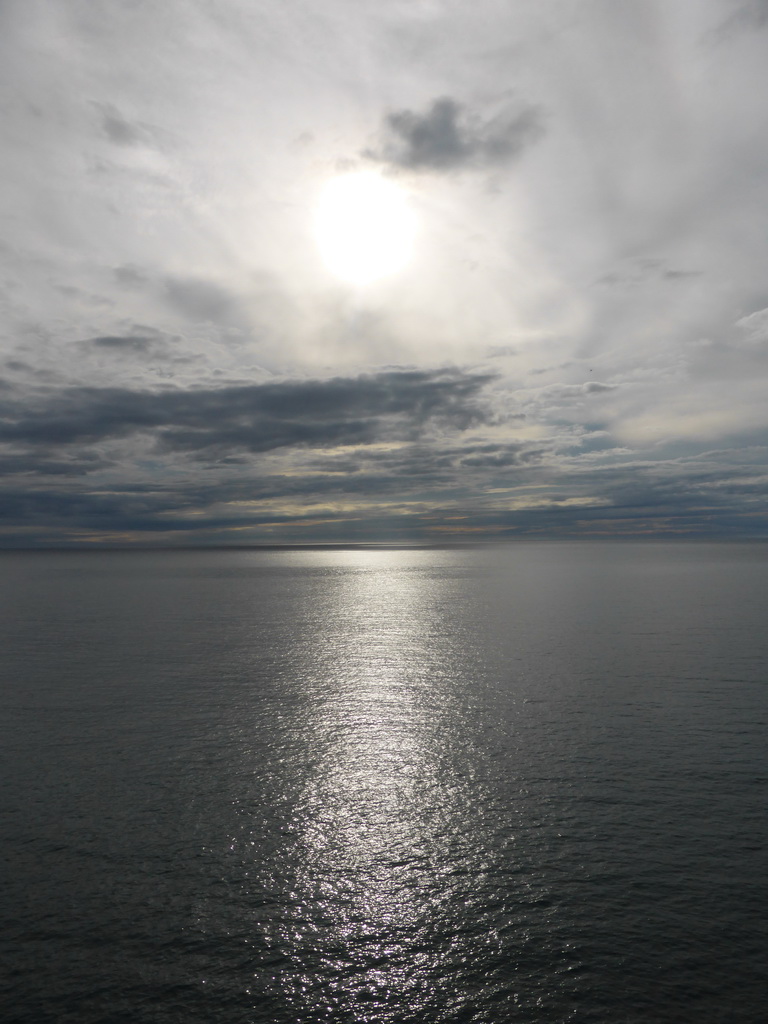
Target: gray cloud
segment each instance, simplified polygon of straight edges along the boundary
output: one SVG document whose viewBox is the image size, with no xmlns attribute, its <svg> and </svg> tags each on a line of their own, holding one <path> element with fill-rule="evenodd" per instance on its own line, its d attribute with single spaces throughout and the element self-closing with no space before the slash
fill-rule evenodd
<svg viewBox="0 0 768 1024">
<path fill-rule="evenodd" d="M 625 452 L 600 452 L 601 463 L 559 453 L 550 443 L 478 441 L 442 431 L 407 443 L 380 447 L 295 447 L 209 460 L 206 473 L 178 473 L 178 456 L 172 455 L 141 480 L 130 481 L 118 463 L 110 483 L 92 484 L 78 472 L 88 454 L 75 442 L 60 455 L 51 455 L 49 448 L 16 457 L 4 467 L 12 473 L 38 475 L 32 486 L 6 485 L 0 492 L 0 513 L 5 523 L 2 544 L 38 542 L 76 540 L 82 531 L 127 531 L 139 536 L 186 538 L 189 542 L 268 540 L 276 528 L 282 540 L 458 539 L 477 536 L 616 536 L 664 533 L 701 536 L 760 534 L 766 527 L 764 449 L 714 451 L 677 459 L 640 461 Z M 349 381 L 328 382 L 332 389 L 309 403 L 316 421 L 322 419 L 333 396 L 339 399 Z M 404 395 L 387 400 L 379 394 L 377 409 L 402 409 Z M 372 390 L 361 389 L 361 403 L 380 391 L 389 374 L 382 374 Z M 280 408 L 294 407 L 289 392 L 271 396 Z M 37 532 L 13 534 L 14 523 Z M 426 415 L 405 402 L 416 418 Z M 104 472 L 94 454 L 94 471 Z"/>
<path fill-rule="evenodd" d="M 141 336 L 112 336 L 108 335 L 93 338 L 87 343 L 97 348 L 139 354 L 148 352 L 156 342 L 153 338 Z"/>
<path fill-rule="evenodd" d="M 22 475 L 27 476 L 37 475 L 42 476 L 83 476 L 103 466 L 106 462 L 97 456 L 84 453 L 58 458 L 39 457 L 38 453 L 32 454 L 27 452 L 22 454 L 14 454 L 0 455 L 0 476 Z"/>
<path fill-rule="evenodd" d="M 514 453 L 505 497 L 492 491 L 481 500 L 466 501 L 467 490 L 485 480 L 479 468 L 462 459 L 457 472 L 438 471 L 437 464 L 455 463 L 456 447 L 429 449 L 415 445 L 394 453 L 362 451 L 352 456 L 342 473 L 236 474 L 205 486 L 189 479 L 95 488 L 73 481 L 69 488 L 38 484 L 34 489 L 6 488 L 0 495 L 0 515 L 6 522 L 55 531 L 51 535 L 66 539 L 66 531 L 108 530 L 183 536 L 189 540 L 224 539 L 232 528 L 234 542 L 244 541 L 243 529 L 287 528 L 284 540 L 405 538 L 427 540 L 468 536 L 607 536 L 675 534 L 694 536 L 748 536 L 765 530 L 764 504 L 768 483 L 760 466 L 731 465 L 714 459 L 730 453 L 709 453 L 710 462 L 701 465 L 698 457 L 675 463 L 628 462 L 590 468 L 561 462 L 553 479 L 553 464 L 529 449 L 528 465 L 519 464 Z M 431 476 L 425 483 L 418 471 L 421 465 Z M 530 507 L 519 497 L 527 491 L 531 498 Z M 365 513 L 355 511 L 357 500 L 364 503 Z"/>
<path fill-rule="evenodd" d="M 106 137 L 111 141 L 120 145 L 131 145 L 141 142 L 141 134 L 137 128 L 123 119 L 115 109 L 111 108 L 102 111 L 102 120 L 101 127 Z"/>
<path fill-rule="evenodd" d="M 78 344 L 85 355 L 112 356 L 111 372 L 116 372 L 118 361 L 125 364 L 127 361 L 133 364 L 133 372 L 140 371 L 141 367 L 147 369 L 161 364 L 165 366 L 172 364 L 176 365 L 188 363 L 192 357 L 186 352 L 186 347 L 180 344 L 184 339 L 179 335 L 172 335 L 142 323 L 130 322 L 119 325 L 124 329 L 119 333 L 98 335 L 84 340 Z"/>
<path fill-rule="evenodd" d="M 147 284 L 149 279 L 145 273 L 140 269 L 132 265 L 123 265 L 114 268 L 113 273 L 116 280 L 122 285 L 128 288 L 138 288 Z"/>
<path fill-rule="evenodd" d="M 193 322 L 229 323 L 237 318 L 238 304 L 234 296 L 225 289 L 213 282 L 192 278 L 187 279 L 171 278 L 165 282 L 164 296 L 171 307 Z"/>
<path fill-rule="evenodd" d="M 693 270 L 669 269 L 662 272 L 662 277 L 667 280 L 684 280 L 701 276 L 701 272 Z"/>
<path fill-rule="evenodd" d="M 661 259 L 642 258 L 624 261 L 616 268 L 600 276 L 595 283 L 606 286 L 614 286 L 635 287 L 641 285 L 652 285 L 657 281 L 680 282 L 701 277 L 701 271 L 674 267 L 670 267 Z"/>
<path fill-rule="evenodd" d="M 538 388 L 529 388 L 520 396 L 522 401 L 527 402 L 531 401 L 549 406 L 556 406 L 563 402 L 567 403 L 577 401 L 587 395 L 606 393 L 617 390 L 619 385 L 605 383 L 597 381 L 587 381 L 577 384 L 554 383 Z"/>
<path fill-rule="evenodd" d="M 321 473 L 344 474 L 344 486 L 367 491 L 374 479 L 378 489 L 393 489 L 401 492 L 413 488 L 452 486 L 460 479 L 466 487 L 471 472 L 526 467 L 540 464 L 552 453 L 540 444 L 528 442 L 475 442 L 461 438 L 457 441 L 450 439 L 430 439 L 429 443 L 413 443 L 386 450 L 360 448 L 341 455 L 332 452 L 319 458 L 314 458 L 307 466 L 308 479 L 322 479 Z"/>
<path fill-rule="evenodd" d="M 740 4 L 733 13 L 718 26 L 713 35 L 713 40 L 726 39 L 734 34 L 764 28 L 768 23 L 768 0 L 747 0 L 747 2 Z"/>
<path fill-rule="evenodd" d="M 450 97 L 442 97 L 435 100 L 424 114 L 404 109 L 389 113 L 385 119 L 384 143 L 382 149 L 371 153 L 374 158 L 401 168 L 418 171 L 452 171 L 477 167 L 491 167 L 506 163 L 515 158 L 529 145 L 541 136 L 543 129 L 541 113 L 537 108 L 530 106 L 501 114 L 486 121 L 466 111 L 462 105 Z"/>
<path fill-rule="evenodd" d="M 521 466 L 527 466 L 541 461 L 548 452 L 538 444 L 509 443 L 507 444 L 489 444 L 479 445 L 469 449 L 462 455 L 461 464 L 466 467 L 491 468 L 495 469 L 504 467 Z"/>
<path fill-rule="evenodd" d="M 109 104 L 95 103 L 101 117 L 100 126 L 101 132 L 108 141 L 119 146 L 154 145 L 157 141 L 158 131 L 151 126 L 144 123 L 132 122 L 126 119 L 115 106 Z"/>
<path fill-rule="evenodd" d="M 94 442 L 152 432 L 164 450 L 221 452 L 237 450 L 264 452 L 293 445 L 319 447 L 347 444 L 365 444 L 384 439 L 405 439 L 418 436 L 430 422 L 461 430 L 488 419 L 489 414 L 479 400 L 479 391 L 492 379 L 489 375 L 463 374 L 457 371 L 408 371 L 400 370 L 353 378 L 336 378 L 324 381 L 289 382 L 184 390 L 142 391 L 114 388 L 74 387 L 33 402 L 8 403 L 5 421 L 0 426 L 0 442 L 44 446 Z"/>
</svg>

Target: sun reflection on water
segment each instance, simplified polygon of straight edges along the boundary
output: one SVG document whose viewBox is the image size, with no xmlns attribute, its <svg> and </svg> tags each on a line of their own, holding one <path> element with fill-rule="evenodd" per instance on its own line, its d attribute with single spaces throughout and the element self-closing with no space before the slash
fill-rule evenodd
<svg viewBox="0 0 768 1024">
<path fill-rule="evenodd" d="M 382 1009 L 389 1000 L 417 1006 L 432 999 L 440 950 L 427 951 L 426 941 L 449 910 L 439 900 L 447 892 L 440 875 L 466 841 L 462 833 L 464 791 L 445 766 L 446 730 L 456 729 L 451 719 L 450 667 L 444 662 L 452 654 L 441 636 L 441 609 L 430 586 L 430 573 L 413 569 L 413 556 L 397 552 L 348 552 L 354 566 L 346 566 L 335 590 L 335 605 L 322 611 L 326 628 L 315 652 L 323 676 L 309 684 L 314 690 L 312 739 L 321 753 L 295 807 L 292 825 L 301 854 L 292 895 L 292 940 L 306 991 L 313 991 L 317 975 L 307 966 L 332 960 L 336 972 L 346 977 L 344 1001 Z M 288 974 L 286 998 L 303 1002 L 296 976 Z"/>
</svg>

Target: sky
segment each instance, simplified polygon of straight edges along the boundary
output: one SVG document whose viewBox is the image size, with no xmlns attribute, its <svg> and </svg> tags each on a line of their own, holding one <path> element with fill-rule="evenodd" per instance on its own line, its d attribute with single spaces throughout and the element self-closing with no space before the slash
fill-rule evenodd
<svg viewBox="0 0 768 1024">
<path fill-rule="evenodd" d="M 334 543 L 442 543 L 523 538 L 767 538 L 768 526 L 768 0 L 331 0 L 108 0 L 0 0 L 0 547 Z M 319 228 L 324 198 L 337 181 L 372 180 L 391 190 L 407 215 L 410 233 L 387 272 L 364 281 L 337 272 L 322 246 L 368 220 Z"/>
</svg>

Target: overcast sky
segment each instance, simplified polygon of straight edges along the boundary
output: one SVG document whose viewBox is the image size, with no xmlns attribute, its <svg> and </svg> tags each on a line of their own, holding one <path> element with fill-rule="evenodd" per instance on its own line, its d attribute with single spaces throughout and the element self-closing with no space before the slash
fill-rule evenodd
<svg viewBox="0 0 768 1024">
<path fill-rule="evenodd" d="M 271 0 L 1 0 L 0 5 L 0 316 L 0 545 L 456 541 L 522 536 L 766 537 L 768 524 L 768 0 Z M 317 208 L 328 180 L 360 171 L 385 178 L 405 196 L 417 232 L 408 264 L 374 281 L 356 285 L 334 275 L 317 249 Z"/>
</svg>

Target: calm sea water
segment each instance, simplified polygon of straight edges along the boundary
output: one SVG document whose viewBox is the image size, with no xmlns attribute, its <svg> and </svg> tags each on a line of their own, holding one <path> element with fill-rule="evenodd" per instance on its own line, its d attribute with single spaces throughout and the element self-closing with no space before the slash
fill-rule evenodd
<svg viewBox="0 0 768 1024">
<path fill-rule="evenodd" d="M 524 543 L 493 550 L 184 551 L 161 553 L 21 553 L 0 555 L 1 698 L 4 970 L 1 1017 L 8 1024 L 144 1024 L 528 1022 L 763 1022 L 768 1016 L 768 883 L 765 725 L 768 702 L 768 546 Z"/>
</svg>

